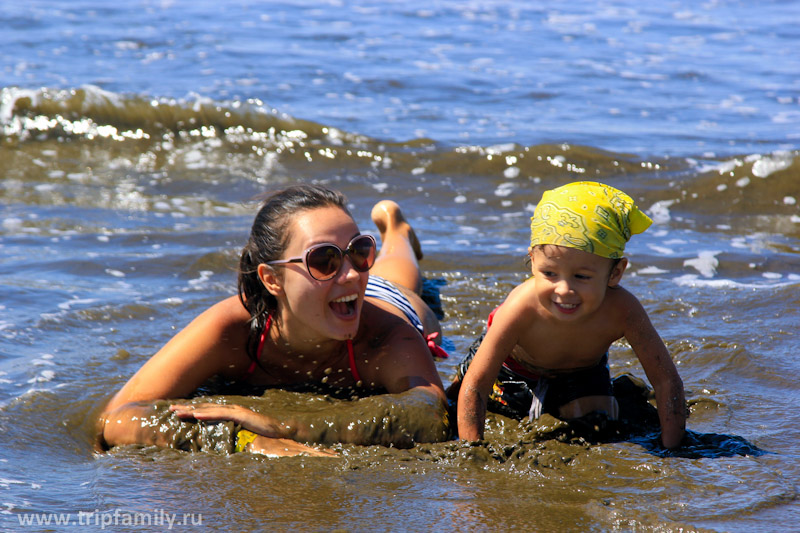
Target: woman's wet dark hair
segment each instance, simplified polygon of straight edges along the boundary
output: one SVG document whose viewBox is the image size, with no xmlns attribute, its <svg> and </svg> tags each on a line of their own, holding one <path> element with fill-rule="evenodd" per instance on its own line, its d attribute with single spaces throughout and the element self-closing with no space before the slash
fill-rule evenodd
<svg viewBox="0 0 800 533">
<path fill-rule="evenodd" d="M 306 184 L 298 184 L 270 194 L 264 198 L 253 223 L 248 241 L 242 249 L 239 265 L 238 284 L 238 294 L 240 300 L 251 316 L 249 337 L 247 343 L 247 352 L 250 359 L 257 360 L 258 356 L 257 351 L 261 333 L 265 325 L 267 317 L 277 310 L 277 299 L 266 290 L 258 276 L 258 265 L 273 260 L 281 259 L 289 240 L 288 228 L 296 215 L 302 211 L 325 207 L 338 207 L 352 217 L 346 205 L 347 199 L 342 193 L 319 186 Z"/>
</svg>

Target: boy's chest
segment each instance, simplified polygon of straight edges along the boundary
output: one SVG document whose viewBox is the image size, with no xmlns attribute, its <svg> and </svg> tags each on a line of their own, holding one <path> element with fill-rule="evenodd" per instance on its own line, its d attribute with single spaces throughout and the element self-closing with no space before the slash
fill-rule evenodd
<svg viewBox="0 0 800 533">
<path fill-rule="evenodd" d="M 593 366 L 597 364 L 613 342 L 621 337 L 619 333 L 599 324 L 583 324 L 578 327 L 555 327 L 551 324 L 534 324 L 525 332 L 512 351 L 512 357 L 531 371 L 545 374 L 553 370 L 571 370 Z"/>
</svg>

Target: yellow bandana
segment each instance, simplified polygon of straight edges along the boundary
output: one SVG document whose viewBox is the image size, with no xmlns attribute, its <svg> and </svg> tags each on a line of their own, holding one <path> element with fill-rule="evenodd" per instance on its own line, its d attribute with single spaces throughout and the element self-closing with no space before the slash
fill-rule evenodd
<svg viewBox="0 0 800 533">
<path fill-rule="evenodd" d="M 651 225 L 652 220 L 635 206 L 632 198 L 623 192 L 607 185 L 594 182 L 576 182 L 545 192 L 531 219 L 531 247 L 538 245 L 551 244 L 574 248 L 612 259 L 622 257 L 626 243 L 632 235 L 642 233 Z"/>
</svg>

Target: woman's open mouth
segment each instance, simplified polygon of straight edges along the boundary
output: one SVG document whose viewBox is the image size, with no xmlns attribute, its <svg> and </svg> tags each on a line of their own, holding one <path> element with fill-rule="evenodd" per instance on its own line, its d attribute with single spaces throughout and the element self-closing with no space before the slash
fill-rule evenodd
<svg viewBox="0 0 800 533">
<path fill-rule="evenodd" d="M 329 306 L 336 315 L 341 318 L 351 318 L 355 316 L 356 312 L 356 307 L 358 299 L 358 294 L 351 294 L 351 295 L 340 297 L 330 302 Z"/>
</svg>

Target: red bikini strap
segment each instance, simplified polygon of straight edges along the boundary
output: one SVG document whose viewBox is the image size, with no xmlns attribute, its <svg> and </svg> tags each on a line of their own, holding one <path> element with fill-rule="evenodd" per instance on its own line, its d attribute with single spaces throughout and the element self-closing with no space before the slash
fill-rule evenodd
<svg viewBox="0 0 800 533">
<path fill-rule="evenodd" d="M 272 316 L 268 315 L 264 328 L 261 334 L 259 344 L 256 355 L 256 359 L 252 361 L 246 372 L 248 376 L 253 373 L 261 356 L 267 333 L 271 326 Z M 351 373 L 356 381 L 356 382 L 360 382 L 361 378 L 356 367 L 353 345 L 351 339 L 346 339 Z"/>
<path fill-rule="evenodd" d="M 353 346 L 351 338 L 346 340 L 347 344 L 349 359 L 351 373 L 357 382 L 361 382 L 361 378 L 356 367 Z"/>
<path fill-rule="evenodd" d="M 271 315 L 268 315 L 264 328 L 262 331 L 258 347 L 256 354 L 256 358 L 252 361 L 246 372 L 247 376 L 251 375 L 254 371 L 256 367 L 258 361 L 260 360 L 264 344 L 265 344 L 266 335 L 270 328 L 272 319 Z"/>
</svg>

